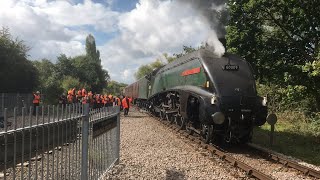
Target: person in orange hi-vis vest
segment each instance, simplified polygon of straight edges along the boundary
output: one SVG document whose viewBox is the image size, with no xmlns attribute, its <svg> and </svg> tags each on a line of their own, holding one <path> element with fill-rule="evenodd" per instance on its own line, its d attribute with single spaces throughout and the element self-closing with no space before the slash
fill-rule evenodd
<svg viewBox="0 0 320 180">
<path fill-rule="evenodd" d="M 119 106 L 121 105 L 121 101 L 119 97 L 116 97 L 116 105 Z"/>
<path fill-rule="evenodd" d="M 92 91 L 89 91 L 88 94 L 88 100 L 91 106 L 93 105 L 94 101 Z"/>
<path fill-rule="evenodd" d="M 88 95 L 86 95 L 82 97 L 82 104 L 87 104 L 88 102 Z"/>
<path fill-rule="evenodd" d="M 73 98 L 71 94 L 68 94 L 67 97 L 68 104 L 72 104 L 73 102 Z"/>
<path fill-rule="evenodd" d="M 108 96 L 108 97 L 111 101 L 112 103 L 113 101 L 113 97 L 110 93 Z"/>
<path fill-rule="evenodd" d="M 104 107 L 105 101 L 104 97 L 101 93 L 100 98 L 100 108 Z"/>
<path fill-rule="evenodd" d="M 109 100 L 108 106 L 113 106 L 113 101 L 114 103 L 113 97 L 110 93 L 108 96 Z"/>
<path fill-rule="evenodd" d="M 106 94 L 102 96 L 102 97 L 104 101 L 103 102 L 103 106 L 106 107 L 108 102 L 109 102 L 109 100 Z"/>
<path fill-rule="evenodd" d="M 78 102 L 81 102 L 82 98 L 82 91 L 79 89 L 77 93 L 77 97 L 76 95 Z"/>
<path fill-rule="evenodd" d="M 74 87 L 71 92 L 72 98 L 72 103 L 76 103 L 76 91 L 75 87 Z"/>
<path fill-rule="evenodd" d="M 36 113 L 36 108 L 39 106 L 41 97 L 40 98 L 40 93 L 38 90 L 37 92 L 33 94 L 33 114 L 35 117 Z"/>
<path fill-rule="evenodd" d="M 129 98 L 125 97 L 124 97 L 122 101 L 122 105 L 124 110 L 124 116 L 127 116 L 128 114 L 130 105 Z"/>
<path fill-rule="evenodd" d="M 100 95 L 98 94 L 95 95 L 96 103 L 95 102 L 96 106 L 94 107 L 99 108 L 100 104 Z"/>
<path fill-rule="evenodd" d="M 87 90 L 86 92 L 85 88 L 82 88 L 81 93 L 82 97 L 86 97 L 84 96 L 87 95 Z"/>
</svg>

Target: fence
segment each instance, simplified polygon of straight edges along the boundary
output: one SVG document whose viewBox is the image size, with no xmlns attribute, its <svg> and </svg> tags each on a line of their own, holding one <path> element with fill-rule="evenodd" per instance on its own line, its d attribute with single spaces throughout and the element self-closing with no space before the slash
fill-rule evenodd
<svg viewBox="0 0 320 180">
<path fill-rule="evenodd" d="M 30 107 L 32 104 L 33 96 L 31 93 L 27 94 L 13 93 L 1 93 L 0 96 L 0 117 L 3 117 L 4 108 L 7 108 L 7 116 L 9 117 L 13 116 L 13 111 L 14 107 L 20 109 L 23 107 Z M 21 115 L 21 111 L 20 111 L 16 113 L 19 115 Z"/>
<path fill-rule="evenodd" d="M 5 179 L 101 179 L 110 168 L 119 161 L 120 141 L 120 115 L 118 106 L 112 107 L 106 107 L 98 109 L 89 109 L 88 105 L 72 104 L 74 105 L 58 106 L 37 107 L 35 117 L 30 110 L 28 114 L 26 108 L 22 107 L 21 117 L 17 115 L 17 107 L 13 111 L 13 117 L 9 118 L 7 114 L 8 109 L 4 109 L 4 128 L 0 130 L 0 175 Z M 7 121 L 12 123 L 8 126 Z"/>
</svg>

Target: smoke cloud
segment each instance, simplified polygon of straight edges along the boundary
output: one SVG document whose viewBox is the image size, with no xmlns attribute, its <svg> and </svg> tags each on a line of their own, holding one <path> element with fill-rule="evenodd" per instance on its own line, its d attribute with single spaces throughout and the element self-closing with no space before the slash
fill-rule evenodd
<svg viewBox="0 0 320 180">
<path fill-rule="evenodd" d="M 222 56 L 225 52 L 225 48 L 223 44 L 219 41 L 219 38 L 225 38 L 226 33 L 225 26 L 227 25 L 228 17 L 227 4 L 227 0 L 177 0 L 181 3 L 186 3 L 188 4 L 197 11 L 200 13 L 203 18 L 203 20 L 207 22 L 210 26 L 211 30 L 205 43 L 210 47 L 207 48 L 211 50 L 219 56 Z"/>
</svg>

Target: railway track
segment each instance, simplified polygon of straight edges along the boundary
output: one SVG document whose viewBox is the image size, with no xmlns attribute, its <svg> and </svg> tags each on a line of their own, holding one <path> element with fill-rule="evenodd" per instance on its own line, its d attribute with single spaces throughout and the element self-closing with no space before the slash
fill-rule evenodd
<svg viewBox="0 0 320 180">
<path fill-rule="evenodd" d="M 247 143 L 247 147 L 259 152 L 260 153 L 270 161 L 273 161 L 284 165 L 284 166 L 292 168 L 304 173 L 304 175 L 309 176 L 320 179 L 320 171 L 318 171 L 300 164 L 283 156 L 282 155 L 277 153 L 261 147 L 257 145 L 251 143 Z"/>
<path fill-rule="evenodd" d="M 274 179 L 269 175 L 261 171 L 234 157 L 226 150 L 211 144 L 205 144 L 200 137 L 195 136 L 191 135 L 174 124 L 172 124 L 168 121 L 160 119 L 162 118 L 157 117 L 150 113 L 147 114 L 158 120 L 164 125 L 172 129 L 176 134 L 185 138 L 196 144 L 204 149 L 208 150 L 211 154 L 216 156 L 225 161 L 230 163 L 233 167 L 239 168 L 246 172 L 249 177 L 254 177 L 258 179 L 265 180 Z M 282 164 L 286 167 L 295 169 L 301 172 L 306 176 L 311 176 L 309 177 L 320 179 L 320 172 L 300 164 L 283 156 L 279 154 L 250 143 L 248 143 L 245 147 L 252 150 L 256 152 L 265 159 L 273 163 L 277 163 Z"/>
</svg>

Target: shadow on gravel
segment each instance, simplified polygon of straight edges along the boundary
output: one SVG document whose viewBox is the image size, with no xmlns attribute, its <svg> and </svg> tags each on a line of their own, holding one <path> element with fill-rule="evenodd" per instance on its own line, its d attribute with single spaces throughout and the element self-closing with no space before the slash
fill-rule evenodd
<svg viewBox="0 0 320 180">
<path fill-rule="evenodd" d="M 175 169 L 168 170 L 167 168 L 166 173 L 166 178 L 164 179 L 169 180 L 186 180 L 187 178 L 185 177 L 185 173 Z"/>
</svg>

